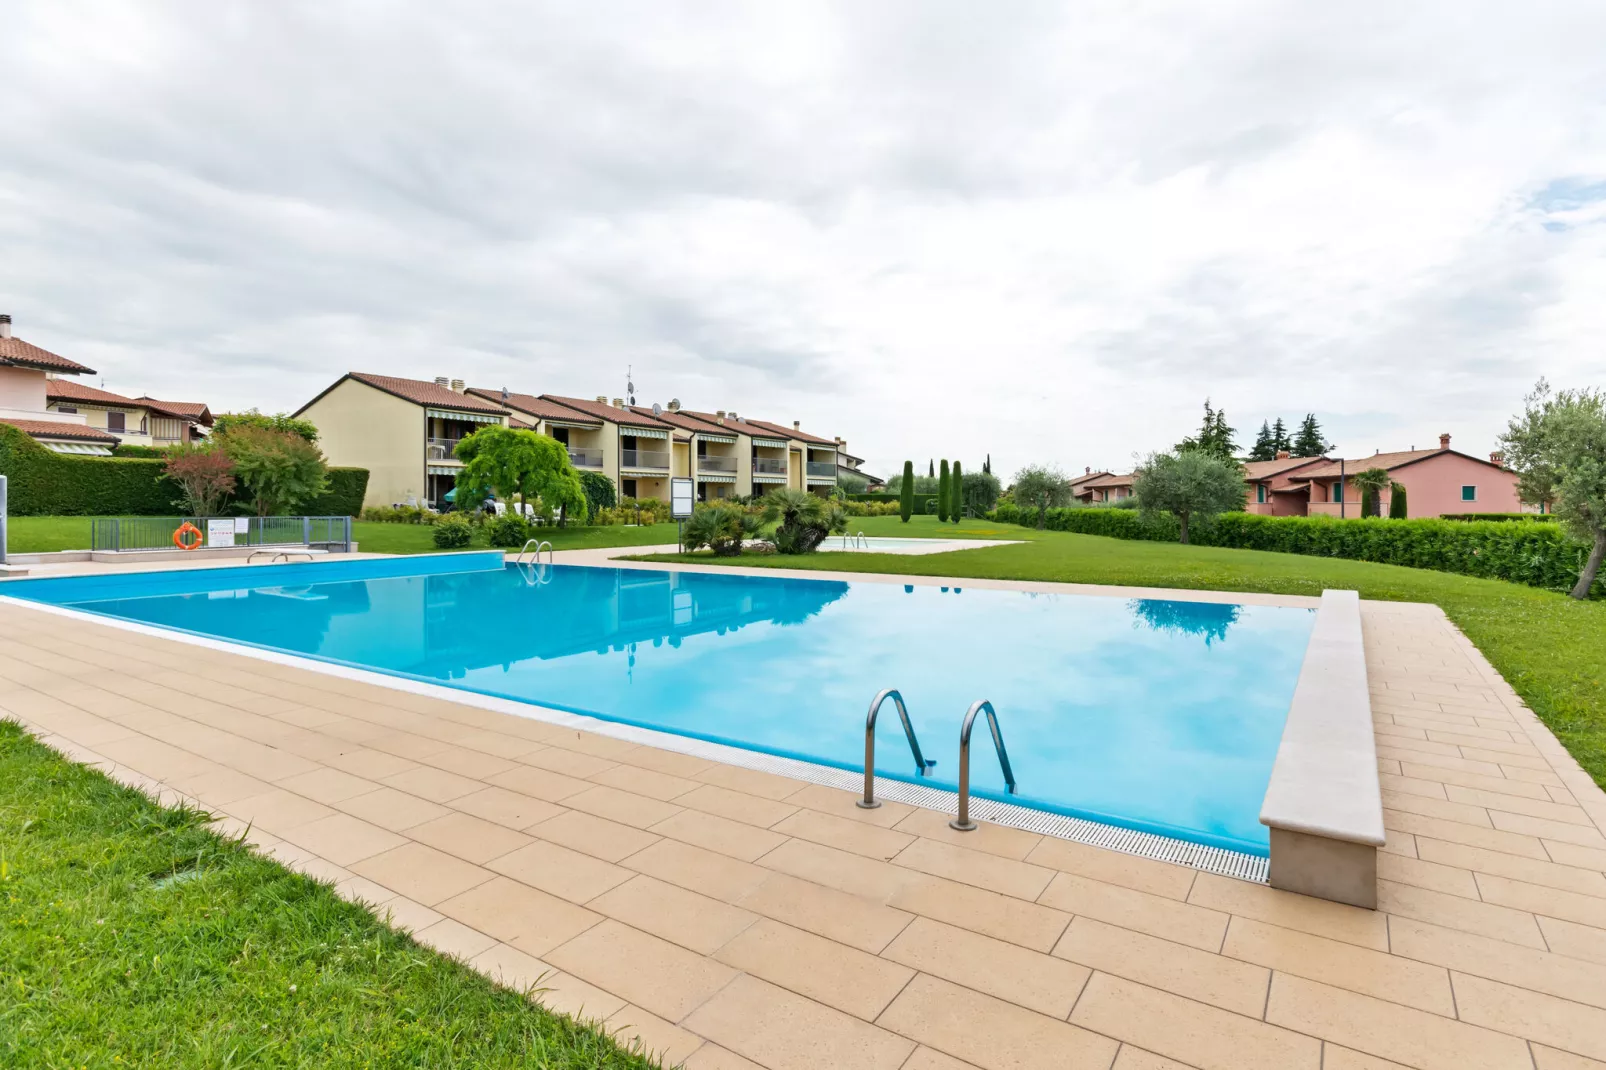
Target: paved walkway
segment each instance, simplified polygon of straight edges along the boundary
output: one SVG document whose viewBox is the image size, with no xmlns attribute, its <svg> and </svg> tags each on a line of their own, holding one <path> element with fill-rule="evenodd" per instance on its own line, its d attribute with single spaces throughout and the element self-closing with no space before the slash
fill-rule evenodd
<svg viewBox="0 0 1606 1070">
<path fill-rule="evenodd" d="M 65 752 L 169 799 L 192 798 L 290 866 L 335 882 L 340 894 L 376 903 L 421 940 L 513 985 L 541 984 L 540 1000 L 564 1012 L 607 1019 L 608 1027 L 696 1070 L 942 1070 L 1028 1068 L 1383 1070 L 1606 1069 L 1606 799 L 1435 607 L 1363 602 L 1389 833 L 1377 913 L 991 825 L 965 836 L 947 830 L 946 815 L 895 804 L 860 812 L 851 794 L 467 706 L 10 606 L 0 606 L 0 707 Z"/>
</svg>

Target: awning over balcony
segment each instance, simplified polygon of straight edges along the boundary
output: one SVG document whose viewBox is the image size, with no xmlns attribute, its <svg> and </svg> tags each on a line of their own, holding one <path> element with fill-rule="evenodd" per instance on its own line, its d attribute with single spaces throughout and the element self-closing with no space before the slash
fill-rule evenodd
<svg viewBox="0 0 1606 1070">
<path fill-rule="evenodd" d="M 450 476 L 455 476 L 461 473 L 463 469 L 459 466 L 433 465 L 427 465 L 427 474 L 431 475 Z"/>
<path fill-rule="evenodd" d="M 96 444 L 39 440 L 39 444 L 55 452 L 66 454 L 74 454 L 98 456 L 112 456 L 110 447 Z"/>
<path fill-rule="evenodd" d="M 785 484 L 789 478 L 783 474 L 776 475 L 755 473 L 752 478 L 755 483 L 774 484 Z"/>
<path fill-rule="evenodd" d="M 493 424 L 502 424 L 502 418 L 498 415 L 475 412 L 468 412 L 431 408 L 426 408 L 426 414 L 430 418 L 462 422 Z"/>
<path fill-rule="evenodd" d="M 726 483 L 735 484 L 736 478 L 733 474 L 699 472 L 696 478 L 698 482 L 711 483 Z"/>
<path fill-rule="evenodd" d="M 633 436 L 639 438 L 665 439 L 669 438 L 667 430 L 648 429 L 630 426 L 623 426 L 620 432 L 622 437 Z"/>
<path fill-rule="evenodd" d="M 787 440 L 768 438 L 752 437 L 752 443 L 756 446 L 785 449 L 788 445 Z"/>
<path fill-rule="evenodd" d="M 737 436 L 714 433 L 696 432 L 696 436 L 699 440 L 714 443 L 723 443 L 734 444 L 738 442 Z"/>
</svg>

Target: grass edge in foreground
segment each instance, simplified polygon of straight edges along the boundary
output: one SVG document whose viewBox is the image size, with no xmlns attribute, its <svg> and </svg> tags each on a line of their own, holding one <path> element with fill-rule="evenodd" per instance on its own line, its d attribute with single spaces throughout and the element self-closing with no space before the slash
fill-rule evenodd
<svg viewBox="0 0 1606 1070">
<path fill-rule="evenodd" d="M 207 827 L 209 814 L 166 806 L 54 751 L 13 720 L 0 719 L 0 1024 L 0 1065 L 15 1067 L 160 1065 L 164 1067 L 425 1065 L 481 1068 L 535 1065 L 560 1070 L 646 1070 L 660 1063 L 623 1047 L 599 1030 L 546 1009 L 387 925 L 362 905 L 341 899 L 330 884 L 296 873 Z"/>
</svg>

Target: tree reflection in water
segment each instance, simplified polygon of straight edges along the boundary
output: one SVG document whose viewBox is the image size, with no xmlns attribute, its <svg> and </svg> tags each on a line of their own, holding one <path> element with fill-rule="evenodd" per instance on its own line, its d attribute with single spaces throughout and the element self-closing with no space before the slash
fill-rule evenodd
<svg viewBox="0 0 1606 1070">
<path fill-rule="evenodd" d="M 1132 599 L 1127 604 L 1134 616 L 1134 628 L 1147 627 L 1153 630 L 1174 635 L 1190 634 L 1202 636 L 1207 647 L 1217 640 L 1224 640 L 1230 627 L 1240 619 L 1242 607 L 1237 604 L 1149 599 Z"/>
</svg>

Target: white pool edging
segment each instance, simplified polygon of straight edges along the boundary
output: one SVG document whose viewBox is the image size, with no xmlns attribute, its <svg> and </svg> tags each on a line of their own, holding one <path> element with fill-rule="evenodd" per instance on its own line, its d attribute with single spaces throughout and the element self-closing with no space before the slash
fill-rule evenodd
<svg viewBox="0 0 1606 1070">
<path fill-rule="evenodd" d="M 1259 818 L 1270 830 L 1269 883 L 1274 887 L 1371 909 L 1377 906 L 1377 851 L 1386 841 L 1358 594 L 1354 591 L 1324 590 Z"/>
</svg>

